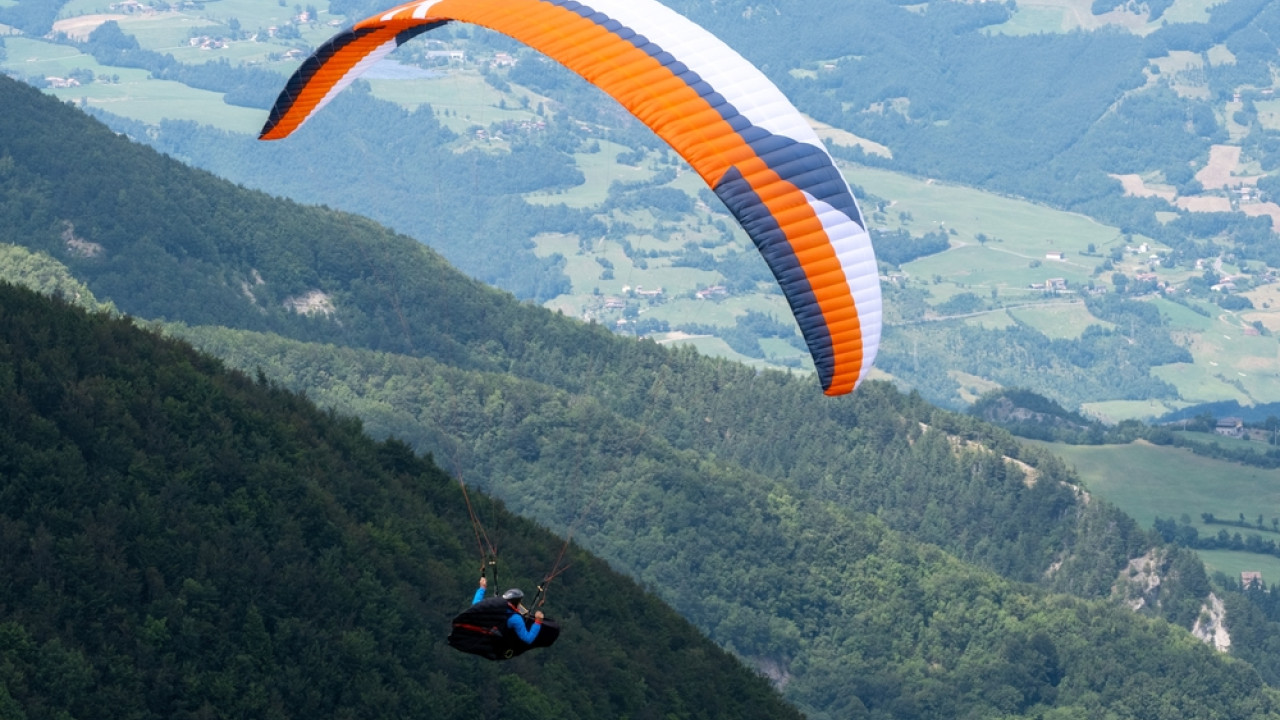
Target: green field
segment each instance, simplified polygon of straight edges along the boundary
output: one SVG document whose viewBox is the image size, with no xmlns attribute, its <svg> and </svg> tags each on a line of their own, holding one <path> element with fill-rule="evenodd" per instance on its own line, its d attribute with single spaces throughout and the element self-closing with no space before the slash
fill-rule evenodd
<svg viewBox="0 0 1280 720">
<path fill-rule="evenodd" d="M 157 123 L 164 119 L 182 119 L 195 121 L 238 132 L 253 132 L 263 124 L 266 111 L 229 105 L 224 102 L 220 93 L 199 90 L 171 81 L 150 79 L 146 70 L 100 65 L 94 58 L 68 47 L 26 38 L 7 38 L 7 57 L 3 67 L 24 77 L 66 77 L 74 70 L 88 70 L 94 73 L 96 81 L 76 87 L 51 89 L 46 91 L 64 100 L 85 103 L 119 115 L 150 123 Z M 112 76 L 118 77 L 120 82 L 108 82 Z"/>
<path fill-rule="evenodd" d="M 1186 407 L 1191 403 L 1182 402 L 1151 400 L 1116 400 L 1084 403 L 1079 410 L 1085 415 L 1106 423 L 1114 423 L 1127 419 L 1149 420 L 1161 417 L 1173 411 Z"/>
<path fill-rule="evenodd" d="M 115 84 L 95 83 L 85 87 L 51 91 L 54 95 L 67 100 L 86 100 L 88 104 L 116 114 L 153 124 L 165 119 L 189 120 L 231 131 L 245 133 L 256 133 L 266 120 L 267 111 L 230 105 L 224 102 L 220 93 L 199 90 L 171 81 L 148 80 Z"/>
<path fill-rule="evenodd" d="M 239 21 L 243 30 L 252 32 L 259 28 L 285 25 L 295 16 L 297 3 L 280 4 L 269 0 L 203 0 L 198 8 L 152 13 L 138 13 L 124 16 L 120 21 L 123 28 L 126 24 L 149 23 L 163 25 L 177 18 L 181 24 L 197 20 L 201 24 L 224 23 L 233 18 Z M 70 0 L 59 12 L 58 19 L 63 20 L 97 14 L 119 16 L 110 9 L 114 3 L 107 0 Z M 315 25 L 322 26 L 334 20 L 343 23 L 344 17 L 330 15 L 326 7 L 318 4 L 319 18 Z M 160 46 L 153 46 L 144 41 L 143 46 L 158 50 Z M 303 26 L 304 35 L 311 23 Z M 138 35 L 141 42 L 144 36 Z"/>
<path fill-rule="evenodd" d="M 195 16 L 181 13 L 159 13 L 155 14 L 137 14 L 121 18 L 117 21 L 122 31 L 136 37 L 143 47 L 162 53 L 173 53 L 176 49 L 189 47 L 188 38 L 192 36 L 192 29 L 209 27 L 211 23 Z"/>
<path fill-rule="evenodd" d="M 1232 450 L 1246 450 L 1260 454 L 1269 449 L 1270 445 L 1266 442 L 1253 440 L 1246 437 L 1240 438 L 1187 431 L 1176 431 L 1175 435 L 1182 437 L 1189 441 L 1212 445 Z"/>
<path fill-rule="evenodd" d="M 674 298 L 649 312 L 652 317 L 667 320 L 673 324 L 692 321 L 697 323 L 718 326 L 734 326 L 738 317 L 750 311 L 760 312 L 790 323 L 792 315 L 785 299 L 779 294 L 731 296 L 716 300 L 701 300 L 684 297 Z"/>
<path fill-rule="evenodd" d="M 10 37 L 5 39 L 6 55 L 3 67 L 23 76 L 38 77 L 56 76 L 65 78 L 73 69 L 90 69 L 96 74 L 106 74 L 119 73 L 123 79 L 131 70 L 123 68 L 110 68 L 101 65 L 91 56 L 82 53 L 74 48 L 25 37 Z M 133 71 L 137 77 L 146 78 L 146 71 Z"/>
<path fill-rule="evenodd" d="M 1075 263 L 1045 260 L 1010 251 L 995 243 L 988 243 L 985 247 L 974 245 L 955 247 L 949 251 L 916 260 L 904 265 L 903 270 L 915 277 L 941 280 L 942 285 L 950 285 L 955 289 L 950 292 L 943 288 L 932 288 L 933 295 L 939 301 L 945 301 L 952 293 L 971 292 L 987 298 L 994 289 L 1002 300 L 1008 302 L 1021 302 L 1044 298 L 1044 290 L 1032 286 L 1042 286 L 1053 278 L 1066 279 L 1068 293 L 1088 283 L 1091 269 Z"/>
<path fill-rule="evenodd" d="M 1198 552 L 1210 573 L 1219 571 L 1238 581 L 1242 572 L 1260 572 L 1265 583 L 1269 585 L 1280 581 L 1280 558 L 1240 551 L 1222 550 L 1204 550 Z"/>
<path fill-rule="evenodd" d="M 1255 101 L 1255 107 L 1257 111 L 1259 123 L 1265 128 L 1273 131 L 1280 130 L 1280 99 Z"/>
<path fill-rule="evenodd" d="M 1042 33 L 1069 32 L 1082 29 L 1094 29 L 1102 25 L 1102 20 L 1092 14 L 1092 3 L 1088 0 L 1018 0 L 1016 10 L 1009 21 L 988 29 L 988 31 L 1014 35 Z M 1140 16 L 1129 13 L 1109 16 L 1110 23 L 1144 36 L 1167 23 L 1189 23 L 1204 22 L 1208 20 L 1208 8 L 1219 3 L 1220 0 L 1177 0 L 1154 22 L 1144 22 L 1145 15 Z"/>
<path fill-rule="evenodd" d="M 1143 441 L 1127 445 L 1083 446 L 1026 441 L 1049 449 L 1075 467 L 1087 491 L 1119 507 L 1145 527 L 1151 528 L 1156 517 L 1177 519 L 1186 514 L 1202 536 L 1215 535 L 1225 527 L 1230 533 L 1257 534 L 1266 539 L 1280 539 L 1275 533 L 1252 531 L 1221 524 L 1206 525 L 1201 519 L 1201 513 L 1210 513 L 1219 519 L 1236 520 L 1242 512 L 1251 523 L 1261 514 L 1268 528 L 1272 517 L 1280 517 L 1280 471 L 1263 469 L 1198 456 L 1185 449 L 1155 446 Z M 1280 579 L 1280 558 L 1224 551 L 1203 554 L 1207 563 L 1226 572 L 1238 572 L 1242 569 L 1272 568 L 1271 579 Z"/>
<path fill-rule="evenodd" d="M 1246 405 L 1265 402 L 1280 395 L 1280 350 L 1275 337 L 1252 334 L 1252 328 L 1246 327 L 1238 316 L 1220 311 L 1203 330 L 1187 337 L 1186 343 L 1194 359 L 1193 365 L 1180 364 L 1156 368 L 1153 372 L 1158 376 L 1178 386 L 1183 399 L 1200 402 L 1234 399 Z"/>
<path fill-rule="evenodd" d="M 1097 283 L 1094 273 L 1102 258 L 1082 255 L 1092 244 L 1096 254 L 1124 246 L 1124 235 L 1116 228 L 1104 225 L 1086 217 L 991 193 L 864 167 L 845 167 L 846 176 L 869 193 L 890 200 L 890 206 L 875 216 L 877 224 L 887 229 L 903 228 L 917 236 L 940 229 L 948 233 L 951 250 L 903 264 L 902 269 L 912 283 L 927 283 L 931 303 L 938 304 L 959 293 L 972 292 L 985 299 L 994 291 L 1000 303 L 1054 302 L 1058 299 L 1033 286 L 1057 278 L 1065 279 L 1069 294 L 1092 282 Z M 1082 329 L 1091 322 L 1083 315 L 1075 315 L 1070 327 Z M 1036 325 L 1056 336 L 1062 332 L 1042 323 Z M 1051 259 L 1050 253 L 1063 253 L 1063 259 Z"/>
<path fill-rule="evenodd" d="M 811 374 L 811 370 L 803 369 L 791 369 L 774 365 L 762 360 L 748 357 L 740 354 L 731 349 L 724 341 L 714 337 L 706 336 L 700 336 L 692 338 L 664 341 L 663 344 L 675 346 L 694 346 L 701 354 L 711 357 L 718 357 L 758 368 L 774 369 L 801 375 Z"/>
<path fill-rule="evenodd" d="M 112 3 L 108 0 L 69 0 L 60 10 L 57 17 L 61 19 L 69 18 L 84 15 L 104 13 L 110 12 L 110 6 Z"/>
<path fill-rule="evenodd" d="M 1208 316 L 1198 313 L 1186 306 L 1161 298 L 1148 298 L 1148 300 L 1158 308 L 1162 316 L 1166 318 L 1171 328 L 1177 330 L 1187 330 L 1197 332 L 1205 332 L 1214 326 L 1215 320 L 1212 313 L 1217 308 L 1199 301 L 1191 301 L 1191 305 L 1211 312 Z"/>
<path fill-rule="evenodd" d="M 473 68 L 446 67 L 439 69 L 440 76 L 416 79 L 370 80 L 375 96 L 413 109 L 427 103 L 441 116 L 440 121 L 452 129 L 461 132 L 472 126 L 487 127 L 493 123 L 511 120 L 517 121 L 538 119 L 535 110 L 538 102 L 545 101 L 544 97 L 528 92 L 506 94 L 486 83 L 478 70 Z M 520 94 L 529 96 L 529 105 L 527 109 L 521 107 L 517 99 Z M 499 107 L 505 101 L 506 107 Z"/>
<path fill-rule="evenodd" d="M 965 325 L 995 330 L 1004 329 L 1016 325 L 1016 322 L 1007 310 L 1003 309 L 998 309 L 987 312 L 983 312 L 964 319 Z"/>
<path fill-rule="evenodd" d="M 1008 251 L 1040 258 L 1048 250 L 1066 251 L 1070 258 L 1093 242 L 1101 253 L 1124 242 L 1118 229 L 1104 225 L 1083 215 L 1057 210 L 1033 203 L 975 189 L 863 166 L 852 166 L 842 163 L 844 173 L 851 183 L 863 186 L 867 192 L 891 200 L 892 204 L 886 211 L 889 227 L 906 227 L 914 233 L 923 233 L 940 227 L 957 232 L 956 239 L 976 245 L 978 233 L 1003 240 Z M 898 218 L 904 211 L 914 217 L 905 223 Z"/>
<path fill-rule="evenodd" d="M 1020 3 L 1014 15 L 1006 22 L 990 28 L 988 32 L 1017 36 L 1044 33 L 1064 32 L 1071 29 L 1067 21 L 1066 12 L 1061 8 L 1037 6 L 1027 6 Z"/>
<path fill-rule="evenodd" d="M 629 150 L 624 146 L 607 141 L 600 141 L 600 152 L 590 153 L 578 153 L 574 155 L 576 164 L 586 179 L 582 185 L 560 192 L 534 192 L 523 195 L 528 202 L 539 204 L 552 204 L 563 203 L 568 206 L 581 208 L 599 205 L 606 200 L 609 188 L 613 182 L 636 182 L 650 179 L 654 173 L 647 165 L 635 166 L 618 164 L 615 159 L 618 154 Z M 701 179 L 687 171 L 684 175 L 692 175 L 701 183 Z"/>
<path fill-rule="evenodd" d="M 1166 10 L 1161 19 L 1168 23 L 1196 23 L 1209 21 L 1209 8 L 1219 4 L 1221 0 L 1175 0 L 1171 7 Z"/>
<path fill-rule="evenodd" d="M 1083 302 L 1075 301 L 1040 305 L 1032 307 L 1014 308 L 1008 311 L 1013 317 L 1035 328 L 1050 338 L 1074 339 L 1079 338 L 1087 327 L 1096 325 L 1109 329 L 1115 327 L 1112 323 L 1100 320 L 1091 314 Z"/>
</svg>

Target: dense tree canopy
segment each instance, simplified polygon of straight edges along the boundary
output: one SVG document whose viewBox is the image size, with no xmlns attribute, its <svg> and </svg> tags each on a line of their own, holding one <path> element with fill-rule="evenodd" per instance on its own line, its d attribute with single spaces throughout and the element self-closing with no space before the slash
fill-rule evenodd
<svg viewBox="0 0 1280 720">
<path fill-rule="evenodd" d="M 558 581 L 552 606 L 566 630 L 557 646 L 499 667 L 453 651 L 444 644 L 449 618 L 468 603 L 479 561 L 465 546 L 471 531 L 460 493 L 444 473 L 397 441 L 374 443 L 357 422 L 320 411 L 302 397 L 224 369 L 218 361 L 104 315 L 91 316 L 0 284 L 0 520 L 3 621 L 0 625 L 0 708 L 7 719 L 91 717 L 110 707 L 112 716 L 141 718 L 262 717 L 596 718 L 601 717 L 796 717 L 759 677 L 753 676 L 653 598 L 577 549 L 570 551 L 574 572 Z M 501 530 L 509 582 L 529 582 L 551 566 L 560 541 L 478 496 L 479 511 Z"/>
</svg>

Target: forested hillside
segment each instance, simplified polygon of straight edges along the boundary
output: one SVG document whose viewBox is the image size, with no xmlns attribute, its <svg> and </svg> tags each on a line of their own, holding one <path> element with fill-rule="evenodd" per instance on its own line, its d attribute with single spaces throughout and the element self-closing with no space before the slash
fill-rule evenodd
<svg viewBox="0 0 1280 720">
<path fill-rule="evenodd" d="M 852 398 L 826 400 L 813 383 L 622 338 L 533 307 L 461 277 L 419 244 L 342 213 L 305 208 L 238 188 L 140 148 L 32 89 L 0 80 L 5 105 L 23 110 L 0 118 L 4 241 L 35 248 L 63 262 L 99 297 L 136 316 L 275 332 L 293 339 L 205 330 L 202 338 L 236 361 L 369 417 L 374 431 L 404 437 L 519 509 L 562 532 L 568 530 L 671 602 L 716 640 L 768 672 L 789 698 L 813 717 L 1032 716 L 1053 710 L 1065 717 L 1142 717 L 1152 706 L 1185 717 L 1269 717 L 1272 697 L 1251 668 L 1218 654 L 1180 628 L 1105 600 L 1125 563 L 1155 540 L 1102 502 L 1082 503 L 1059 462 L 1019 448 L 1009 436 L 872 382 Z M 1207 591 L 1199 564 L 1173 552 L 1169 575 L 1150 612 L 1188 627 Z M 464 530 L 454 529 L 456 585 L 465 594 Z M 71 138 L 85 151 L 70 163 L 48 153 Z M 546 558 L 518 557 L 504 561 L 517 567 L 542 567 Z M 133 213 L 130 197 L 145 199 L 146 208 Z"/>
<path fill-rule="evenodd" d="M 554 647 L 499 665 L 453 651 L 444 642 L 451 617 L 469 602 L 479 562 L 467 544 L 471 529 L 458 487 L 442 472 L 398 441 L 372 442 L 356 421 L 320 411 L 302 397 L 224 369 L 218 361 L 104 314 L 94 316 L 0 283 L 0 568 L 6 580 L 0 587 L 0 716 L 15 720 L 79 717 L 437 718 L 798 717 L 769 688 L 650 595 L 579 550 L 571 550 L 572 573 L 557 581 L 548 610 L 563 621 L 564 635 Z M 554 562 L 561 541 L 478 496 L 479 511 L 500 529 L 508 582 L 530 583 Z"/>
<path fill-rule="evenodd" d="M 945 474 L 917 466 L 909 457 L 882 470 L 880 447 L 848 444 L 873 413 L 883 429 L 869 439 L 904 443 L 918 431 L 901 417 L 931 423 L 929 407 L 886 390 L 822 403 L 812 383 L 756 374 L 735 364 L 706 360 L 691 352 L 670 353 L 652 343 L 621 342 L 600 328 L 589 328 L 537 308 L 524 306 L 454 273 L 430 251 L 355 217 L 283 203 L 279 214 L 268 211 L 278 202 L 190 170 L 118 137 L 78 113 L 15 83 L 2 83 L 17 107 L 30 104 L 29 110 L 4 117 L 14 125 L 0 139 L 10 171 L 2 178 L 14 199 L 4 239 L 61 257 L 97 296 L 136 316 L 273 332 L 293 338 L 424 356 L 461 369 L 505 372 L 567 392 L 597 396 L 606 409 L 634 421 L 679 449 L 714 453 L 755 471 L 829 493 L 829 500 L 866 502 L 857 509 L 886 513 L 894 526 L 929 535 L 1018 578 L 1034 579 L 1078 542 L 1106 542 L 1106 552 L 1083 568 L 1089 593 L 1105 593 L 1115 572 L 1145 541 L 1129 530 L 1111 539 L 1083 539 L 1071 523 L 1010 528 L 1011 546 L 991 548 L 981 533 L 970 536 L 950 532 L 960 519 L 918 530 L 919 502 L 903 498 L 881 508 L 901 491 L 867 487 L 897 485 L 905 472 L 921 475 L 924 487 L 953 488 Z M 1047 466 L 1055 481 L 1041 485 L 1048 504 L 1084 509 L 1059 482 L 1070 478 Z M 93 148 L 71 162 L 47 153 L 72 132 Z M 328 309 L 305 315 L 291 311 L 289 303 L 314 291 L 327 299 Z M 1003 495 L 1005 470 L 998 462 L 981 473 L 983 492 Z M 975 438 L 1014 457 L 1022 452 L 1006 437 L 982 437 L 984 429 Z M 1025 523 L 1015 504 L 1003 510 L 1004 523 Z M 965 505 L 938 502 L 941 513 L 962 513 Z M 66 237 L 68 224 L 77 228 L 74 242 Z M 87 256 L 82 249 L 90 244 L 101 251 Z M 898 407 L 884 414 L 884 401 Z"/>
</svg>

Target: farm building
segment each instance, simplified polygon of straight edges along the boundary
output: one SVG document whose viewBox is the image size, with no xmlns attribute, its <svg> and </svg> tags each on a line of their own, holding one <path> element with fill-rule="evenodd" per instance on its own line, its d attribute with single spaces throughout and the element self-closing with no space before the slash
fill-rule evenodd
<svg viewBox="0 0 1280 720">
<path fill-rule="evenodd" d="M 1215 428 L 1215 433 L 1219 435 L 1238 438 L 1243 437 L 1244 433 L 1243 420 L 1238 417 L 1226 417 L 1217 420 Z"/>
</svg>

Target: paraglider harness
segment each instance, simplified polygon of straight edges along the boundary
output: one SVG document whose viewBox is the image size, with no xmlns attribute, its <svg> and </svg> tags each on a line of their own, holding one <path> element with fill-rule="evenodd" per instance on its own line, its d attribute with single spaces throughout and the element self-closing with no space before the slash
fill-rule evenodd
<svg viewBox="0 0 1280 720">
<path fill-rule="evenodd" d="M 497 661 L 511 659 L 533 648 L 547 647 L 553 644 L 560 634 L 560 626 L 555 620 L 544 617 L 540 623 L 541 627 L 532 643 L 525 643 L 508 624 L 513 613 L 519 613 L 527 629 L 533 620 L 529 613 L 540 608 L 546 601 L 547 589 L 551 581 L 569 566 L 561 564 L 570 540 L 566 540 L 552 569 L 537 586 L 537 591 L 527 610 L 518 600 L 514 606 L 501 596 L 486 598 L 468 608 L 454 618 L 447 641 L 455 649 Z M 480 576 L 486 579 L 488 586 L 498 592 L 498 562 L 496 548 L 491 544 L 470 502 L 463 484 L 463 491 L 482 556 Z"/>
<path fill-rule="evenodd" d="M 501 596 L 484 599 L 465 610 L 453 619 L 448 642 L 455 649 L 497 661 L 511 659 L 533 648 L 547 647 L 553 644 L 559 636 L 561 626 L 553 619 L 543 617 L 537 635 L 531 643 L 524 642 L 509 625 L 511 615 L 518 612 L 527 629 L 533 621 L 527 610 L 518 601 L 514 606 Z M 548 578 L 538 586 L 538 591 L 531 605 L 536 609 L 544 603 Z M 487 568 L 492 570 L 496 580 L 496 558 L 486 564 Z"/>
</svg>

